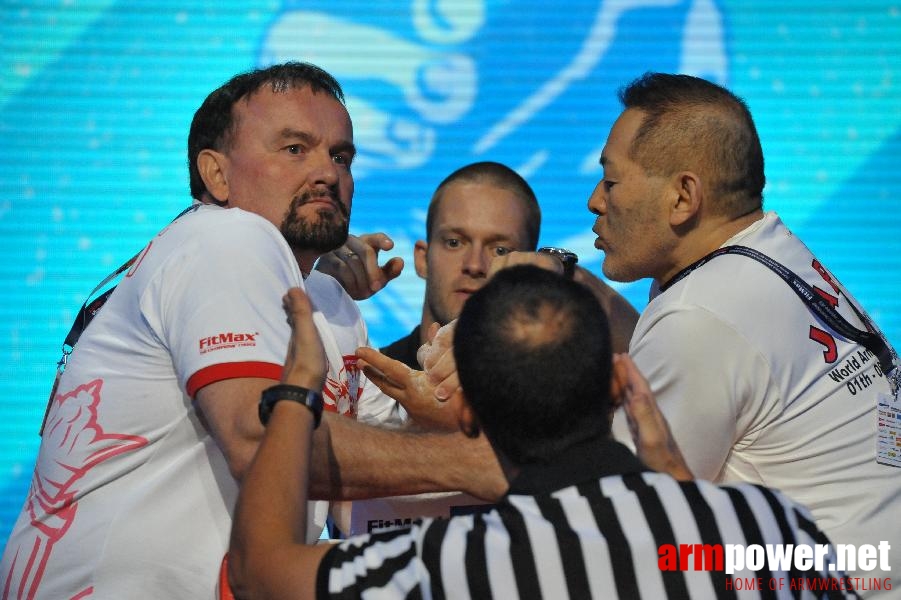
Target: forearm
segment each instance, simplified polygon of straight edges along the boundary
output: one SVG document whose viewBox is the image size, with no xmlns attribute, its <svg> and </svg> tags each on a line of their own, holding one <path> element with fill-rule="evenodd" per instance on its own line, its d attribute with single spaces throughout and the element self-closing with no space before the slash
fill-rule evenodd
<svg viewBox="0 0 901 600">
<path fill-rule="evenodd" d="M 483 437 L 473 440 L 460 433 L 416 433 L 371 427 L 337 415 L 328 414 L 314 435 L 310 477 L 310 494 L 312 498 L 341 499 L 358 499 L 441 491 L 463 491 L 491 502 L 506 493 L 507 484 L 490 446 Z"/>
<path fill-rule="evenodd" d="M 235 512 L 229 556 L 232 589 L 237 597 L 277 597 L 276 591 L 284 588 L 282 578 L 286 575 L 275 570 L 278 559 L 295 544 L 303 544 L 305 539 L 307 496 L 312 423 L 312 413 L 305 407 L 293 402 L 280 402 L 275 406 L 268 430 L 244 479 L 241 494 Z"/>
<path fill-rule="evenodd" d="M 577 267 L 575 272 L 574 279 L 589 288 L 600 303 L 608 318 L 610 328 L 612 347 L 613 351 L 617 353 L 627 352 L 632 335 L 639 317 L 639 313 L 624 297 L 603 281 L 582 267 Z"/>
</svg>

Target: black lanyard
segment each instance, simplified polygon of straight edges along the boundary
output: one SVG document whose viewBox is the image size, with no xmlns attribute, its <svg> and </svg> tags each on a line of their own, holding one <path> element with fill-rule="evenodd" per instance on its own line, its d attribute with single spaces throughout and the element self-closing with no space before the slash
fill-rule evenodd
<svg viewBox="0 0 901 600">
<path fill-rule="evenodd" d="M 728 254 L 738 254 L 755 260 L 767 267 L 783 279 L 814 314 L 841 336 L 863 345 L 877 357 L 882 370 L 891 383 L 893 394 L 898 390 L 898 380 L 901 376 L 901 369 L 893 373 L 898 363 L 898 356 L 879 330 L 868 316 L 864 314 L 849 300 L 850 306 L 865 325 L 866 330 L 860 330 L 847 321 L 832 305 L 829 301 L 814 290 L 807 283 L 791 270 L 763 253 L 745 246 L 735 245 L 720 248 L 712 252 L 681 271 L 660 288 L 661 293 L 716 257 Z"/>
<path fill-rule="evenodd" d="M 57 365 L 57 372 L 39 432 L 42 435 L 50 407 L 54 399 L 60 378 L 68 362 L 68 358 L 81 335 L 116 288 L 118 284 L 113 286 L 95 298 L 93 298 L 96 293 L 131 267 L 143 251 L 136 254 L 107 276 L 90 292 L 75 318 L 73 324 L 65 338 L 62 347 L 62 356 Z M 174 218 L 173 222 L 182 216 L 196 209 L 201 204 L 193 204 L 181 212 Z"/>
</svg>

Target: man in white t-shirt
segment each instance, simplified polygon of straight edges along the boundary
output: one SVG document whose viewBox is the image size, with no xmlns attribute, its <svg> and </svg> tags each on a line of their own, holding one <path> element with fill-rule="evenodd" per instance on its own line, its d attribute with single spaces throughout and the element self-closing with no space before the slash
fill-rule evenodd
<svg viewBox="0 0 901 600">
<path fill-rule="evenodd" d="M 896 354 L 853 298 L 773 213 L 762 211 L 763 154 L 753 121 L 745 103 L 721 86 L 687 75 L 647 74 L 623 89 L 620 96 L 625 108 L 612 128 L 600 159 L 605 174 L 588 202 L 595 215 L 596 247 L 604 252 L 603 274 L 618 282 L 653 277 L 652 299 L 642 314 L 630 344 L 630 354 L 649 381 L 693 472 L 697 477 L 727 482 L 746 481 L 778 488 L 810 508 L 819 524 L 836 544 L 891 544 L 889 561 L 872 571 L 850 565 L 854 574 L 884 581 L 893 575 L 889 565 L 901 565 L 901 522 L 896 515 L 901 502 L 901 469 L 877 461 L 877 438 L 891 433 L 879 431 L 877 402 L 897 401 L 897 391 L 886 376 L 895 367 Z M 836 324 L 835 313 L 870 340 L 865 343 Z M 613 428 L 619 439 L 629 440 L 625 421 L 618 415 Z M 718 250 L 730 246 L 743 246 L 751 250 Z M 810 304 L 825 305 L 821 316 Z"/>
<path fill-rule="evenodd" d="M 305 287 L 316 306 L 315 320 L 326 351 L 328 372 L 323 391 L 328 415 L 317 437 L 313 497 L 352 497 L 460 488 L 453 473 L 446 474 L 413 440 L 407 440 L 408 455 L 399 460 L 391 455 L 390 433 L 360 426 L 348 417 L 380 411 L 378 403 L 360 402 L 362 382 L 354 351 L 368 341 L 357 307 L 332 278 L 311 271 L 318 256 L 341 245 L 346 239 L 354 184 L 350 169 L 354 154 L 353 131 L 339 84 L 321 69 L 305 63 L 287 63 L 237 76 L 210 95 L 194 116 L 188 145 L 191 191 L 196 203 L 148 243 L 78 342 L 48 410 L 32 486 L 0 563 L 3 597 L 52 598 L 212 598 L 227 543 L 236 491 L 263 434 L 257 407 L 262 391 L 280 381 L 289 332 L 280 303 L 290 287 Z M 467 456 L 462 434 L 421 441 L 429 452 L 456 447 L 464 464 Z M 325 520 L 321 505 L 310 512 L 314 538 Z M 360 454 L 368 457 L 366 465 L 357 465 Z M 407 469 L 386 469 L 397 461 Z"/>
</svg>

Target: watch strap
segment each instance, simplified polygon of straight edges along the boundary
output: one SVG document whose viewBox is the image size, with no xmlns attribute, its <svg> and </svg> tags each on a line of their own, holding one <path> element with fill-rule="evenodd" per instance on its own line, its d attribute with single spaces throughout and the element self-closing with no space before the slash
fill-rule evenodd
<svg viewBox="0 0 901 600">
<path fill-rule="evenodd" d="M 275 404 L 283 400 L 288 400 L 304 405 L 312 412 L 314 420 L 314 428 L 319 426 L 323 409 L 323 398 L 321 393 L 298 386 L 286 384 L 279 384 L 266 389 L 262 392 L 259 404 L 259 416 L 261 423 L 265 426 L 268 422 Z"/>
</svg>

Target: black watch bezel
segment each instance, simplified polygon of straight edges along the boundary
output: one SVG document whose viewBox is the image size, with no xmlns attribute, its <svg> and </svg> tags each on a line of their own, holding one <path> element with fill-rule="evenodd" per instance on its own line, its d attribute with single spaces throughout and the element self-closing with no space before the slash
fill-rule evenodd
<svg viewBox="0 0 901 600">
<path fill-rule="evenodd" d="M 578 262 L 578 256 L 576 253 L 564 248 L 546 246 L 538 249 L 537 252 L 553 256 L 559 260 L 562 264 L 564 269 L 563 274 L 567 279 L 573 279 L 576 265 Z"/>
<path fill-rule="evenodd" d="M 314 429 L 320 425 L 323 408 L 323 398 L 321 393 L 304 387 L 286 384 L 279 384 L 265 389 L 261 395 L 258 411 L 260 421 L 265 426 L 268 422 L 275 404 L 283 400 L 288 400 L 304 405 L 312 412 L 314 420 Z"/>
</svg>

